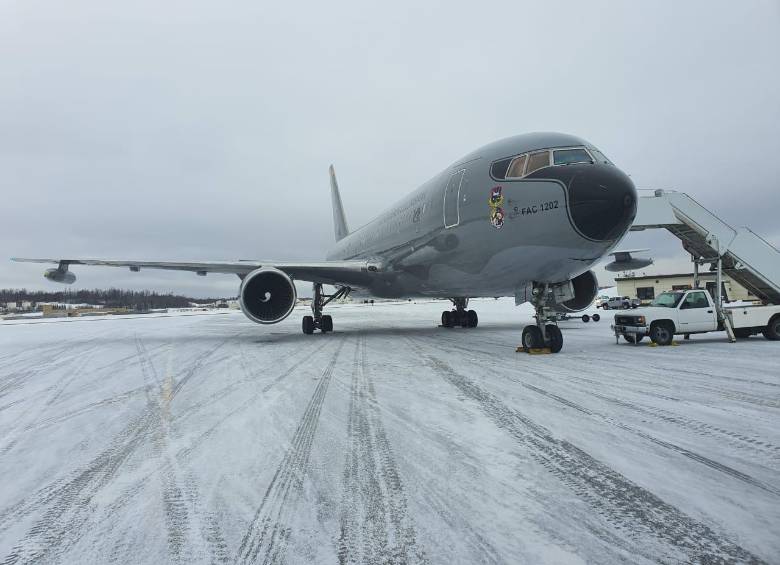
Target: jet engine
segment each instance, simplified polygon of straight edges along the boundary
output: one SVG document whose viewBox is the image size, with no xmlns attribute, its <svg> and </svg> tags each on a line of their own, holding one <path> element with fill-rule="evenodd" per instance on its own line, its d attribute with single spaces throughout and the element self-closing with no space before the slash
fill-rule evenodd
<svg viewBox="0 0 780 565">
<path fill-rule="evenodd" d="M 591 271 L 587 271 L 565 283 L 553 287 L 554 304 L 550 305 L 553 310 L 563 313 L 577 312 L 588 308 L 592 303 L 598 292 L 598 283 L 595 274 Z"/>
<path fill-rule="evenodd" d="M 264 324 L 272 324 L 280 322 L 291 313 L 296 303 L 297 295 L 296 288 L 291 278 L 283 272 L 275 268 L 268 268 L 262 267 L 251 272 L 243 278 L 240 288 L 239 297 L 239 303 L 242 311 L 248 318 L 257 323 Z"/>
<path fill-rule="evenodd" d="M 51 281 L 64 284 L 71 284 L 75 282 L 76 278 L 75 274 L 67 269 L 53 268 L 46 270 L 44 274 L 45 278 Z"/>
</svg>

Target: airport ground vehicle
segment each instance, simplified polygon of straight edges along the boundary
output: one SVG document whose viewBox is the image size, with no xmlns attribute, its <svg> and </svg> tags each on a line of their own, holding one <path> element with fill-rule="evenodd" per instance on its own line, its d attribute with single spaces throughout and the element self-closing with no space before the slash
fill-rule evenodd
<svg viewBox="0 0 780 565">
<path fill-rule="evenodd" d="M 641 301 L 636 298 L 632 299 L 627 296 L 610 297 L 600 305 L 604 310 L 613 309 L 623 309 L 636 308 L 641 305 Z"/>
<path fill-rule="evenodd" d="M 718 309 L 709 292 L 700 289 L 681 291 L 668 291 L 661 294 L 647 307 L 630 314 L 616 314 L 612 327 L 617 341 L 620 336 L 630 343 L 637 343 L 647 336 L 657 345 L 670 345 L 675 335 L 686 335 L 718 331 L 725 331 L 728 323 L 737 338 L 746 338 L 761 332 L 768 340 L 780 340 L 780 305 L 726 307 Z"/>
</svg>

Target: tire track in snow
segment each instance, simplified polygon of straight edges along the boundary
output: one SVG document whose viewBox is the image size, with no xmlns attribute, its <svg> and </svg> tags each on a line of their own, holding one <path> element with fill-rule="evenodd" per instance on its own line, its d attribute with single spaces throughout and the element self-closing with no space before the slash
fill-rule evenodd
<svg viewBox="0 0 780 565">
<path fill-rule="evenodd" d="M 320 414 L 333 372 L 345 340 L 343 337 L 337 346 L 332 358 L 323 372 L 293 436 L 289 448 L 271 481 L 259 506 L 241 542 L 236 560 L 245 563 L 253 563 L 259 560 L 263 563 L 278 563 L 283 561 L 291 532 L 289 522 L 307 470 L 312 444 L 317 430 Z"/>
<path fill-rule="evenodd" d="M 366 365 L 365 336 L 360 336 L 356 344 L 350 392 L 347 450 L 343 475 L 343 488 L 341 505 L 340 534 L 337 544 L 339 564 L 369 563 L 374 564 L 428 563 L 424 553 L 418 546 L 415 528 L 407 508 L 407 503 L 399 471 L 379 412 L 373 381 Z"/>
<path fill-rule="evenodd" d="M 63 554 L 86 533 L 88 523 L 94 511 L 94 499 L 104 487 L 111 482 L 119 470 L 141 447 L 154 437 L 161 424 L 159 406 L 155 406 L 155 391 L 159 391 L 159 381 L 154 366 L 146 356 L 143 343 L 136 339 L 136 347 L 139 354 L 141 368 L 146 385 L 145 392 L 149 401 L 144 411 L 131 419 L 128 425 L 113 438 L 106 449 L 74 473 L 71 478 L 56 482 L 43 488 L 29 499 L 13 506 L 0 516 L 0 532 L 4 531 L 12 522 L 45 508 L 43 514 L 3 560 L 3 565 L 22 563 L 37 563 L 46 559 L 55 560 Z M 188 381 L 195 369 L 195 364 L 199 367 L 218 349 L 227 342 L 229 338 L 196 357 L 185 376 Z M 171 400 L 182 387 L 173 389 Z"/>
<path fill-rule="evenodd" d="M 771 466 L 780 458 L 780 447 L 758 437 L 751 437 L 728 430 L 660 408 L 644 406 L 595 392 L 590 388 L 577 387 L 578 391 L 601 400 L 620 406 L 677 426 L 684 430 L 705 437 L 711 437 L 720 441 L 724 441 L 733 447 L 749 452 L 752 458 L 765 458 Z M 578 375 L 569 375 L 563 380 L 584 382 L 601 387 L 604 383 Z M 526 369 L 526 373 L 531 374 L 539 378 L 561 382 L 561 378 L 553 374 Z M 483 355 L 487 358 L 486 362 L 495 364 L 495 354 L 483 350 L 468 348 L 468 352 Z M 532 386 L 510 377 L 506 377 L 528 388 Z M 635 392 L 649 396 L 661 396 L 640 390 Z M 451 351 L 455 350 L 436 343 L 437 348 Z M 560 402 L 566 404 L 566 400 L 547 393 Z M 570 406 L 581 411 L 581 406 Z M 668 400 L 670 397 L 660 397 Z"/>
<path fill-rule="evenodd" d="M 97 347 L 92 347 L 83 353 L 69 359 L 71 366 L 63 371 L 52 384 L 35 394 L 36 397 L 46 397 L 37 407 L 27 407 L 24 416 L 28 418 L 21 417 L 16 418 L 10 427 L 4 431 L 2 437 L 7 441 L 0 448 L 0 455 L 5 455 L 16 446 L 26 431 L 32 428 L 41 420 L 43 416 L 57 400 L 74 379 L 79 377 Z"/>
<path fill-rule="evenodd" d="M 212 436 L 218 428 L 228 421 L 236 414 L 256 404 L 257 400 L 267 393 L 299 367 L 310 360 L 312 356 L 316 354 L 328 345 L 328 341 L 323 341 L 308 354 L 299 356 L 297 361 L 279 373 L 258 391 L 254 392 L 224 414 L 206 430 L 200 434 L 185 447 L 180 448 L 175 454 L 175 459 L 179 465 L 185 464 L 190 458 L 193 452 Z M 112 505 L 112 512 L 117 512 L 128 504 L 160 471 L 162 467 L 158 466 L 123 491 Z M 212 533 L 206 537 L 213 537 Z M 173 418 L 174 422 L 179 418 Z"/>
<path fill-rule="evenodd" d="M 494 424 L 508 433 L 527 449 L 528 453 L 591 507 L 593 511 L 611 524 L 635 537 L 648 534 L 675 549 L 664 558 L 674 560 L 679 558 L 678 552 L 683 552 L 688 562 L 717 563 L 748 562 L 761 563 L 759 558 L 740 546 L 720 536 L 706 525 L 695 520 L 569 442 L 554 437 L 550 431 L 504 403 L 497 397 L 452 368 L 449 364 L 427 354 L 412 340 L 408 340 L 426 364 L 465 396 L 473 401 Z M 645 555 L 649 559 L 658 561 L 659 555 Z"/>
<path fill-rule="evenodd" d="M 589 416 L 595 417 L 609 424 L 629 432 L 660 446 L 676 452 L 695 461 L 763 490 L 771 494 L 780 495 L 780 490 L 770 485 L 765 484 L 749 475 L 699 454 L 677 445 L 655 437 L 649 434 L 618 421 L 608 416 L 581 406 L 565 398 L 540 388 L 520 381 L 516 381 L 525 388 L 552 399 L 567 406 L 571 407 Z"/>
</svg>

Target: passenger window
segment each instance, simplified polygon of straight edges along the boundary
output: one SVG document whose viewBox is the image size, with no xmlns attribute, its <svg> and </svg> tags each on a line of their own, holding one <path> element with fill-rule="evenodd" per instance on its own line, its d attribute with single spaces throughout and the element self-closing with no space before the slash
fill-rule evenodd
<svg viewBox="0 0 780 565">
<path fill-rule="evenodd" d="M 526 174 L 527 175 L 541 168 L 549 166 L 549 151 L 544 151 L 542 152 L 534 153 L 529 156 Z"/>
<path fill-rule="evenodd" d="M 705 292 L 693 292 L 688 294 L 682 304 L 681 309 L 703 308 L 707 308 L 709 304 L 704 293 Z"/>
<path fill-rule="evenodd" d="M 506 174 L 506 178 L 519 178 L 523 176 L 523 172 L 527 158 L 527 155 L 523 155 L 513 159 L 510 165 Z"/>
<path fill-rule="evenodd" d="M 496 179 L 502 180 L 506 178 L 506 174 L 512 158 L 508 158 L 498 161 L 494 162 L 491 167 L 491 175 Z"/>
<path fill-rule="evenodd" d="M 577 163 L 593 163 L 593 160 L 586 150 L 581 148 L 574 149 L 554 150 L 554 165 L 565 165 Z"/>
</svg>

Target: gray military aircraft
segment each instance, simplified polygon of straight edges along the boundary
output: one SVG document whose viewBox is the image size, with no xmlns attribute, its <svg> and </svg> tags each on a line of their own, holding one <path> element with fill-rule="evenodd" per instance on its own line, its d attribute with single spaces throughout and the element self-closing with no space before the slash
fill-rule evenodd
<svg viewBox="0 0 780 565">
<path fill-rule="evenodd" d="M 333 168 L 329 169 L 336 243 L 324 261 L 300 263 L 245 260 L 222 262 L 170 262 L 86 259 L 13 259 L 19 261 L 59 264 L 45 273 L 46 279 L 69 284 L 76 280 L 69 267 L 75 264 L 126 267 L 135 272 L 148 268 L 191 271 L 203 276 L 209 273 L 231 273 L 240 276 L 240 307 L 247 317 L 260 324 L 279 323 L 293 311 L 297 296 L 294 280 L 313 282 L 312 316 L 303 316 L 302 327 L 304 334 L 333 331 L 333 319 L 322 310 L 332 300 L 348 295 L 353 288 L 380 298 L 438 297 L 451 299 L 453 307 L 441 314 L 441 326 L 477 327 L 477 312 L 467 309 L 469 297 L 515 296 L 517 304 L 530 300 L 536 311 L 536 324 L 523 328 L 522 343 L 526 349 L 546 346 L 558 353 L 564 340 L 556 322 L 556 314 L 580 311 L 590 306 L 597 293 L 597 280 L 590 268 L 614 247 L 633 223 L 637 208 L 637 195 L 632 181 L 593 145 L 578 137 L 556 133 L 531 133 L 508 138 L 484 146 L 452 164 L 369 223 L 351 232 L 348 228 Z M 330 296 L 323 292 L 324 283 L 338 289 Z"/>
</svg>

